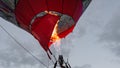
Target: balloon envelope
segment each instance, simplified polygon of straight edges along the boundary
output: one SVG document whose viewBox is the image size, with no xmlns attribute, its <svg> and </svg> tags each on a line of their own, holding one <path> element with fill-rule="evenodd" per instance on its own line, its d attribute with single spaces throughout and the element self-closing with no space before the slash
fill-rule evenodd
<svg viewBox="0 0 120 68">
<path fill-rule="evenodd" d="M 4 0 L 0 0 L 0 16 L 9 21 L 10 21 L 29 32 L 36 38 L 44 49 L 46 51 L 47 51 L 52 43 L 54 43 L 51 39 L 52 34 L 57 23 L 57 34 L 60 38 L 64 38 L 66 36 L 71 32 L 72 32 L 79 18 L 82 14 L 84 11 L 88 6 L 91 1 L 92 0 L 10 0 L 12 1 Z M 12 4 L 10 7 L 9 4 Z"/>
</svg>

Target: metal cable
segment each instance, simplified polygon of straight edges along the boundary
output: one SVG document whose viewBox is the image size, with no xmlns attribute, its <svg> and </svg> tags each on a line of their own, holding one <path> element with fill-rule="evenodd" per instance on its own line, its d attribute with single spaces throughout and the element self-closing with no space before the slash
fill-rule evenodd
<svg viewBox="0 0 120 68">
<path fill-rule="evenodd" d="M 0 26 L 11 38 L 21 47 L 27 52 L 35 59 L 40 63 L 47 68 L 49 67 L 42 62 L 43 61 L 39 61 L 41 60 L 39 59 L 35 56 L 28 50 L 24 47 L 23 46 L 23 45 L 16 40 L 4 27 L 0 25 Z"/>
</svg>

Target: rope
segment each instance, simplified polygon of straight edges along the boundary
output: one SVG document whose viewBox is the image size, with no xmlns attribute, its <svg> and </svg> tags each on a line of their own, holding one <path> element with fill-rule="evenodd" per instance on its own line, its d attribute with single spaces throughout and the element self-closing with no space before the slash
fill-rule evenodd
<svg viewBox="0 0 120 68">
<path fill-rule="evenodd" d="M 24 47 L 23 46 L 23 45 L 16 40 L 4 27 L 0 25 L 0 26 L 11 38 L 21 47 L 27 52 L 35 59 L 40 63 L 47 68 L 49 67 L 46 65 L 35 56 L 28 50 Z"/>
</svg>

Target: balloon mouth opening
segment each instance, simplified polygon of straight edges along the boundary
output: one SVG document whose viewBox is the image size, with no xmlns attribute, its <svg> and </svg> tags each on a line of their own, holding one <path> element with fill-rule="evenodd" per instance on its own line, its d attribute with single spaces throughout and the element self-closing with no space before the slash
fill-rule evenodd
<svg viewBox="0 0 120 68">
<path fill-rule="evenodd" d="M 75 23 L 72 17 L 70 16 L 65 14 L 59 13 L 59 12 L 55 12 L 55 11 L 44 11 L 44 12 L 39 13 L 39 14 L 35 16 L 31 21 L 31 30 L 32 30 L 32 33 L 35 36 L 35 38 L 37 38 L 38 40 L 41 40 L 40 37 L 44 38 L 45 41 L 47 38 L 49 38 L 49 40 L 48 39 L 46 44 L 48 45 L 48 47 L 50 47 L 52 43 L 55 47 L 59 47 L 61 43 L 61 39 L 64 38 L 65 36 L 72 32 L 73 29 L 75 25 Z M 46 32 L 49 29 L 49 26 L 52 26 L 52 29 L 50 28 L 50 31 L 49 30 L 50 34 L 47 34 L 47 32 Z M 40 29 L 40 27 L 39 26 L 44 24 L 47 24 L 47 26 L 46 27 L 41 26 L 42 29 Z M 44 37 L 45 35 L 43 35 L 42 31 L 41 33 L 39 32 L 41 30 L 44 32 L 44 34 L 47 34 L 47 38 L 46 37 Z M 42 30 L 44 28 L 45 30 Z M 49 22 L 48 24 L 47 22 Z M 40 41 L 40 43 L 42 42 Z M 60 50 L 59 48 L 58 50 Z M 52 19 L 55 18 L 55 19 Z M 39 31 L 36 30 L 39 30 Z M 44 23 L 42 24 L 42 23 Z M 50 24 L 50 23 L 52 23 Z M 51 25 L 51 24 L 53 24 Z M 37 26 L 35 27 L 35 26 Z M 41 34 L 41 35 L 40 34 Z M 40 36 L 39 35 L 40 35 Z"/>
</svg>

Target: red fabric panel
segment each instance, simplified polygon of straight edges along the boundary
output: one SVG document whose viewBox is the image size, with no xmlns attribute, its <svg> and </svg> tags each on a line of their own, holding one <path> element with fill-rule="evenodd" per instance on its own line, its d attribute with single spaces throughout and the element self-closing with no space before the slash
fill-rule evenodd
<svg viewBox="0 0 120 68">
<path fill-rule="evenodd" d="M 59 17 L 57 16 L 52 15 L 48 14 L 47 15 L 41 18 L 37 18 L 33 24 L 32 27 L 32 33 L 36 38 L 36 40 L 37 38 L 43 48 L 47 51 L 49 47 L 49 43 L 51 35 L 53 31 L 55 25 L 59 19 Z M 36 24 L 37 22 L 37 26 Z"/>
<path fill-rule="evenodd" d="M 64 0 L 63 5 L 63 12 L 64 14 L 68 14 L 69 16 L 73 16 L 74 12 L 74 11 L 77 6 L 76 4 L 78 0 Z"/>
<path fill-rule="evenodd" d="M 34 12 L 36 14 L 37 14 L 46 10 L 47 10 L 47 4 L 46 0 L 28 0 L 30 5 L 30 6 Z"/>
<path fill-rule="evenodd" d="M 28 28 L 29 25 L 31 20 L 34 16 L 34 12 L 33 12 L 31 7 L 30 6 L 28 2 L 28 0 L 19 0 L 18 4 L 17 5 L 15 10 L 16 18 L 19 22 L 19 24 L 23 25 L 25 28 Z M 21 21 L 20 22 L 20 20 L 21 20 Z"/>
<path fill-rule="evenodd" d="M 53 11 L 62 12 L 62 0 L 47 0 L 48 8 L 51 12 L 51 9 Z"/>
<path fill-rule="evenodd" d="M 23 23 L 27 21 L 25 20 L 24 19 L 22 16 L 19 16 L 22 14 L 16 14 L 16 18 L 18 22 L 20 27 L 28 31 L 28 26 L 27 26 Z"/>
<path fill-rule="evenodd" d="M 77 22 L 79 18 L 82 14 L 83 13 L 83 9 L 82 0 L 78 0 L 76 8 L 74 12 L 73 17 L 74 21 Z"/>
</svg>

